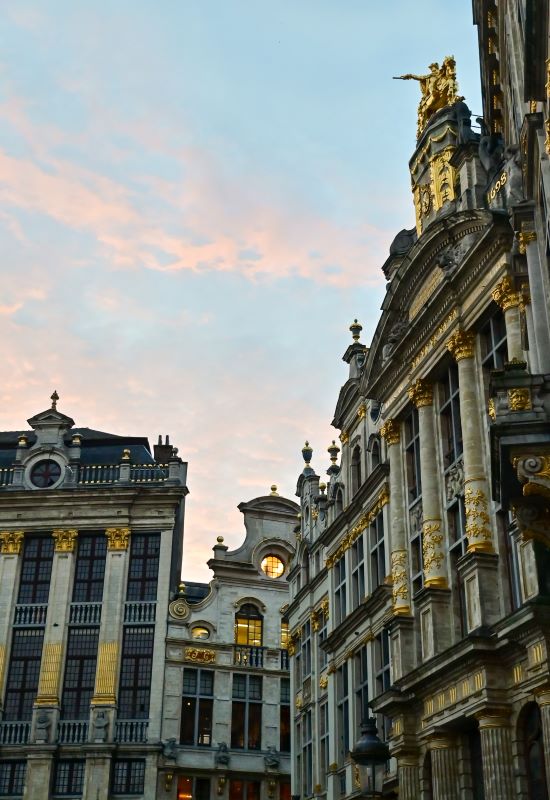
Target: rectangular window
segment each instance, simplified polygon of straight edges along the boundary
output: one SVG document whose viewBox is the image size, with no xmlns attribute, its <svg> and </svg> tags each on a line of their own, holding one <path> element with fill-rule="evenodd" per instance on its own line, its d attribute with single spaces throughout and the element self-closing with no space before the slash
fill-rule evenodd
<svg viewBox="0 0 550 800">
<path fill-rule="evenodd" d="M 101 602 L 102 598 L 107 548 L 107 539 L 104 533 L 99 534 L 78 534 L 78 544 L 73 592 L 73 602 Z"/>
<path fill-rule="evenodd" d="M 451 365 L 442 383 L 443 395 L 440 411 L 441 427 L 441 435 L 443 447 L 443 463 L 446 470 L 459 459 L 463 451 L 463 442 L 460 412 L 458 369 L 456 365 Z"/>
<path fill-rule="evenodd" d="M 480 331 L 480 338 L 481 356 L 484 378 L 486 400 L 488 399 L 488 395 L 490 375 L 491 370 L 498 369 L 502 369 L 507 359 L 507 346 L 506 329 L 504 315 L 501 311 L 497 311 L 491 319 L 484 325 Z"/>
<path fill-rule="evenodd" d="M 229 784 L 229 800 L 260 800 L 261 782 L 257 781 L 253 781 L 231 780 Z"/>
<path fill-rule="evenodd" d="M 348 676 L 348 665 L 347 662 L 336 670 L 336 693 L 337 715 L 338 755 L 338 764 L 343 764 L 349 751 L 349 699 Z"/>
<path fill-rule="evenodd" d="M 390 661 L 390 654 L 389 635 L 387 630 L 383 630 L 374 640 L 375 662 L 375 673 L 376 695 L 380 695 L 389 689 L 391 684 Z M 382 733 L 386 742 L 389 737 L 391 724 L 390 718 L 383 716 L 381 720 Z"/>
<path fill-rule="evenodd" d="M 420 459 L 419 428 L 418 410 L 414 408 L 405 421 L 405 447 L 408 501 L 410 505 L 420 497 L 422 491 L 421 482 Z"/>
<path fill-rule="evenodd" d="M 23 796 L 26 770 L 26 761 L 22 760 L 6 760 L 0 762 L 0 797 L 10 798 L 11 800 L 15 800 L 15 798 Z"/>
<path fill-rule="evenodd" d="M 68 759 L 66 760 L 58 760 L 55 764 L 53 797 L 81 796 L 83 791 L 84 782 L 85 760 Z"/>
<path fill-rule="evenodd" d="M 369 528 L 370 548 L 370 579 L 371 583 L 370 588 L 371 592 L 384 583 L 386 575 L 385 550 L 383 513 L 381 511 L 376 517 Z"/>
<path fill-rule="evenodd" d="M 346 569 L 345 554 L 334 564 L 334 574 L 335 588 L 334 597 L 335 619 L 335 624 L 338 625 L 342 623 L 347 614 L 346 587 Z"/>
<path fill-rule="evenodd" d="M 160 534 L 136 534 L 131 535 L 130 557 L 128 579 L 127 600 L 144 601 L 156 601 L 157 591 L 160 545 Z"/>
<path fill-rule="evenodd" d="M 311 673 L 311 623 L 309 620 L 304 623 L 301 643 L 302 659 L 302 679 L 307 678 Z"/>
<path fill-rule="evenodd" d="M 18 604 L 29 604 L 48 603 L 54 548 L 54 541 L 52 535 L 31 536 L 25 535 L 18 598 Z"/>
<path fill-rule="evenodd" d="M 34 700 L 37 694 L 41 660 L 44 633 L 43 629 L 31 628 L 33 629 L 14 629 L 6 689 L 4 712 L 4 721 L 16 720 L 21 721 L 31 720 Z"/>
<path fill-rule="evenodd" d="M 213 704 L 214 672 L 209 670 L 184 668 L 180 743 L 187 745 L 212 746 L 212 726 Z"/>
<path fill-rule="evenodd" d="M 114 761 L 113 772 L 112 795 L 143 794 L 144 790 L 145 766 L 145 759 L 120 759 Z"/>
<path fill-rule="evenodd" d="M 285 650 L 288 648 L 289 634 L 289 623 L 286 621 L 281 621 L 280 642 L 280 648 Z"/>
<path fill-rule="evenodd" d="M 210 800 L 210 779 L 204 778 L 185 776 L 178 776 L 177 800 Z"/>
<path fill-rule="evenodd" d="M 364 538 L 362 533 L 354 543 L 351 548 L 351 600 L 352 610 L 356 609 L 363 601 L 365 597 L 365 581 L 364 558 Z"/>
<path fill-rule="evenodd" d="M 366 721 L 369 716 L 369 708 L 368 704 L 369 700 L 368 683 L 368 655 L 367 646 L 363 646 L 355 655 L 355 695 L 356 699 L 355 720 L 357 732 L 359 738 L 361 722 Z"/>
<path fill-rule="evenodd" d="M 291 748 L 290 709 L 290 678 L 280 678 L 280 743 L 279 748 L 281 752 L 289 753 Z"/>
<path fill-rule="evenodd" d="M 326 787 L 327 776 L 329 767 L 329 731 L 328 708 L 328 704 L 326 701 L 319 705 L 319 723 L 320 745 L 320 777 L 322 788 L 325 789 Z"/>
<path fill-rule="evenodd" d="M 310 797 L 313 793 L 313 744 L 312 721 L 312 712 L 309 710 L 304 713 L 303 732 L 303 777 L 302 786 L 303 790 L 302 797 Z"/>
<path fill-rule="evenodd" d="M 318 662 L 319 672 L 321 672 L 326 666 L 328 662 L 328 656 L 325 650 L 322 648 L 321 643 L 324 642 L 328 635 L 327 628 L 327 617 L 323 610 L 321 610 L 318 617 L 320 626 L 318 632 L 318 646 L 317 650 L 318 654 Z"/>
<path fill-rule="evenodd" d="M 140 627 L 126 626 L 124 628 L 121 662 L 118 715 L 119 719 L 148 719 L 149 711 L 150 690 L 154 637 L 154 626 L 144 626 Z"/>
<path fill-rule="evenodd" d="M 233 692 L 231 734 L 231 748 L 257 750 L 261 749 L 262 687 L 262 677 L 247 675 L 233 675 Z"/>
<path fill-rule="evenodd" d="M 62 698 L 62 718 L 72 720 L 87 720 L 90 712 L 90 704 L 94 691 L 99 633 L 99 628 L 70 628 L 68 634 L 66 662 Z"/>
</svg>

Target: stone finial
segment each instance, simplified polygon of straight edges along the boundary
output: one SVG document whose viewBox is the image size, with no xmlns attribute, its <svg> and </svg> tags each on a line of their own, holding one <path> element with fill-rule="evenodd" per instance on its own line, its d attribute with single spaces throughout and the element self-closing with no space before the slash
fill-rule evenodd
<svg viewBox="0 0 550 800">
<path fill-rule="evenodd" d="M 302 455 L 305 462 L 306 466 L 309 466 L 312 457 L 313 451 L 309 444 L 310 443 L 306 440 L 304 447 L 302 449 Z"/>
<path fill-rule="evenodd" d="M 319 489 L 322 495 L 323 493 L 323 496 L 326 490 L 326 483 L 322 482 L 320 483 L 319 484 Z"/>
<path fill-rule="evenodd" d="M 184 582 L 180 582 L 178 586 L 178 595 L 182 596 L 185 595 L 186 591 L 186 586 Z"/>
<path fill-rule="evenodd" d="M 56 410 L 57 403 L 59 399 L 59 395 L 55 389 L 50 398 L 52 402 L 51 407 L 52 409 Z"/>
<path fill-rule="evenodd" d="M 124 461 L 129 461 L 130 459 L 130 449 L 126 448 L 124 449 L 123 450 L 121 460 Z"/>
<path fill-rule="evenodd" d="M 351 330 L 353 341 L 358 343 L 362 329 L 362 326 L 356 318 L 348 330 Z"/>
<path fill-rule="evenodd" d="M 224 537 L 220 535 L 221 536 L 218 536 L 216 540 L 218 544 L 223 544 L 224 540 Z"/>
<path fill-rule="evenodd" d="M 28 438 L 26 434 L 23 434 L 18 437 L 18 447 L 22 448 L 26 448 L 28 445 Z"/>
<path fill-rule="evenodd" d="M 270 496 L 279 496 L 278 492 L 277 491 L 277 485 L 273 484 L 270 488 Z"/>
<path fill-rule="evenodd" d="M 332 444 L 327 449 L 328 453 L 329 453 L 332 464 L 336 464 L 337 459 L 340 448 L 336 445 L 335 440 L 332 440 Z"/>
</svg>

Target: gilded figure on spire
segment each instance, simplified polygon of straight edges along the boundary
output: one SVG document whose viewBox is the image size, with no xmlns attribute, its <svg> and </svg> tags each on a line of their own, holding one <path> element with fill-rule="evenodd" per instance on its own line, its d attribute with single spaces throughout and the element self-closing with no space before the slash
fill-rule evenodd
<svg viewBox="0 0 550 800">
<path fill-rule="evenodd" d="M 420 84 L 422 95 L 418 109 L 418 127 L 417 134 L 420 135 L 433 115 L 441 109 L 452 105 L 456 102 L 464 99 L 458 95 L 458 87 L 456 79 L 456 63 L 453 56 L 446 56 L 440 66 L 437 62 L 430 64 L 430 72 L 426 75 L 407 74 L 400 76 L 395 76 L 394 79 L 405 80 L 417 80 Z"/>
</svg>

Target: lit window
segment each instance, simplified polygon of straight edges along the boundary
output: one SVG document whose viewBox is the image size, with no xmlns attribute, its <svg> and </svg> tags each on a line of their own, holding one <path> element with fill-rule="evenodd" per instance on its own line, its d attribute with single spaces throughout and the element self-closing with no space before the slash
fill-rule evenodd
<svg viewBox="0 0 550 800">
<path fill-rule="evenodd" d="M 210 639 L 210 631 L 205 627 L 200 626 L 192 627 L 192 639 Z"/>
<path fill-rule="evenodd" d="M 276 556 L 272 554 L 265 556 L 261 563 L 261 569 L 269 578 L 279 578 L 283 574 L 285 567 L 283 562 Z"/>
</svg>

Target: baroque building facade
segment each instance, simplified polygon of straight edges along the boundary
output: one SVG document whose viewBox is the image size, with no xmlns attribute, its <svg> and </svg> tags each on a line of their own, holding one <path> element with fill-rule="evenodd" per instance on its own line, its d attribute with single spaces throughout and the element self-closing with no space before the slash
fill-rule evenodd
<svg viewBox="0 0 550 800">
<path fill-rule="evenodd" d="M 163 752 L 160 781 L 166 791 L 160 796 L 177 800 L 290 800 L 290 683 L 287 644 L 288 568 L 293 555 L 298 507 L 296 503 L 279 496 L 274 485 L 270 494 L 239 505 L 244 518 L 246 536 L 241 546 L 231 552 L 219 536 L 208 564 L 214 573 L 210 585 L 193 582 L 182 583 L 169 608 L 163 707 Z"/>
<path fill-rule="evenodd" d="M 289 577 L 292 589 L 289 609 L 293 724 L 293 795 L 341 798 L 360 795 L 358 771 L 350 755 L 365 716 L 376 713 L 379 734 L 390 743 L 383 795 L 414 800 L 547 799 L 550 770 L 550 677 L 548 667 L 550 624 L 550 419 L 550 365 L 548 208 L 550 133 L 547 2 L 474 2 L 474 17 L 479 33 L 484 112 L 478 134 L 456 84 L 452 57 L 432 66 L 429 74 L 400 76 L 421 83 L 417 145 L 409 164 L 417 227 L 398 233 L 382 268 L 388 285 L 370 347 L 361 344 L 358 321 L 351 326 L 353 341 L 344 354 L 350 372 L 338 399 L 333 424 L 340 433 L 340 445 L 331 444 L 325 481 L 311 467 L 312 449 L 303 447 L 305 466 L 296 486 L 302 514 L 296 554 Z"/>
<path fill-rule="evenodd" d="M 146 438 L 118 436 L 75 426 L 73 419 L 57 410 L 57 393 L 52 394 L 52 407 L 28 420 L 30 430 L 0 433 L 0 798 L 39 800 L 68 797 L 102 800 L 113 797 L 156 798 L 160 744 L 167 605 L 179 584 L 187 466 L 168 443 L 156 445 L 152 455 Z"/>
</svg>

